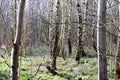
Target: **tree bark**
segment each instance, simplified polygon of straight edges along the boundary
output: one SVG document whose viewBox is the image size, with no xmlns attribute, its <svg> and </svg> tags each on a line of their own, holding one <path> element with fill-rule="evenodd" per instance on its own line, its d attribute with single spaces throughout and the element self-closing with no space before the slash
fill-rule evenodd
<svg viewBox="0 0 120 80">
<path fill-rule="evenodd" d="M 50 16 L 50 20 L 49 31 L 49 40 L 50 52 L 50 56 L 52 56 L 53 51 L 52 47 L 53 49 L 53 26 L 54 28 L 53 21 L 53 9 L 54 1 L 52 0 L 51 1 L 50 5 L 51 4 Z"/>
<path fill-rule="evenodd" d="M 82 31 L 83 32 L 82 24 L 82 20 L 81 7 L 79 3 L 77 3 L 78 16 L 78 20 L 79 24 L 78 22 L 78 26 L 77 30 L 78 28 L 77 33 L 77 44 L 78 44 L 77 46 L 76 59 L 75 59 L 78 63 L 81 56 L 82 56 L 83 48 L 82 35 L 83 35 Z"/>
<path fill-rule="evenodd" d="M 92 31 L 92 45 L 96 53 L 97 53 L 97 48 L 96 39 L 95 35 L 96 37 L 95 33 L 96 29 L 95 28 L 96 23 L 95 25 L 96 20 L 95 19 L 96 15 L 95 8 L 95 1 L 93 1 L 93 15 L 92 28 L 93 26 Z"/>
<path fill-rule="evenodd" d="M 60 31 L 61 29 L 60 39 L 59 43 L 60 43 L 59 47 L 60 45 L 60 53 L 61 53 L 64 60 L 65 60 L 65 54 L 64 50 L 65 46 L 64 47 L 65 43 L 65 34 L 66 20 L 66 10 L 65 12 L 66 7 L 65 0 L 62 0 L 63 3 L 62 8 L 62 25 Z"/>
<path fill-rule="evenodd" d="M 107 80 L 107 64 L 106 55 L 105 57 L 106 53 L 106 26 L 105 28 L 106 20 L 106 0 L 98 0 L 98 12 L 97 27 L 97 48 L 98 62 L 98 80 Z"/>
<path fill-rule="evenodd" d="M 120 62 L 119 64 L 120 60 L 120 38 L 118 38 L 117 45 L 117 50 L 116 57 L 117 55 L 116 60 L 116 64 L 115 75 L 115 79 L 118 80 L 120 79 Z M 120 34 L 119 35 L 120 37 Z"/>
<path fill-rule="evenodd" d="M 116 56 L 117 56 L 115 61 L 116 65 L 115 78 L 117 80 L 119 80 L 120 78 L 120 38 L 118 37 L 117 44 L 117 49 Z M 119 8 L 119 26 L 120 24 L 120 5 L 118 6 Z M 119 30 L 118 35 L 119 36 L 120 36 L 120 27 L 118 27 Z M 120 0 L 119 1 L 120 3 Z"/>
<path fill-rule="evenodd" d="M 69 19 L 68 30 L 68 50 L 70 56 L 72 53 L 72 48 L 71 37 L 71 33 L 72 21 L 71 23 L 72 19 L 72 0 L 70 0 L 70 5 L 69 16 L 68 21 Z"/>
<path fill-rule="evenodd" d="M 60 16 L 60 4 L 59 0 L 57 2 L 57 7 L 56 5 L 57 9 L 56 14 L 57 12 L 56 16 L 56 20 L 55 31 L 55 36 L 54 41 L 53 50 L 52 61 L 51 66 L 53 69 L 57 69 L 56 66 L 56 61 L 58 54 L 59 54 L 57 50 L 58 50 L 58 46 L 59 36 L 59 30 Z"/>
<path fill-rule="evenodd" d="M 21 37 L 22 33 L 23 21 L 24 12 L 25 2 L 27 0 L 21 0 L 19 10 L 17 21 L 17 26 L 16 33 L 14 41 L 13 46 L 11 53 L 11 66 L 12 64 L 11 72 L 11 76 L 12 80 L 18 80 L 18 60 L 19 52 L 19 48 L 21 44 Z"/>
<path fill-rule="evenodd" d="M 12 43 L 14 40 L 15 31 L 17 24 L 16 25 L 17 22 L 17 1 L 16 0 L 12 0 L 11 5 L 11 25 L 12 37 Z"/>
</svg>

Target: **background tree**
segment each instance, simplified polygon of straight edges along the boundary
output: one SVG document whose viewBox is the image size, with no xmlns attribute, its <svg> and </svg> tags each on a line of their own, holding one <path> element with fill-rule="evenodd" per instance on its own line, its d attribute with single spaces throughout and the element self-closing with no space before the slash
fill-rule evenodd
<svg viewBox="0 0 120 80">
<path fill-rule="evenodd" d="M 82 58 L 83 48 L 83 44 L 82 40 L 83 32 L 82 23 L 82 19 L 81 8 L 81 4 L 80 6 L 79 2 L 77 2 L 77 6 L 78 16 L 78 22 L 77 35 L 77 47 L 76 58 L 75 59 L 78 63 L 81 56 Z"/>
<path fill-rule="evenodd" d="M 120 55 L 120 27 L 118 27 L 118 36 L 117 40 L 118 38 L 117 43 L 117 47 L 116 60 L 116 67 L 115 76 L 116 80 L 119 80 L 120 78 L 120 57 L 119 59 Z M 120 25 L 120 5 L 118 6 L 119 8 L 118 9 L 119 13 L 119 17 L 118 20 L 119 18 L 118 23 L 119 21 L 118 25 Z M 118 1 L 119 3 L 120 1 L 120 0 Z"/>
<path fill-rule="evenodd" d="M 59 34 L 60 20 L 60 1 L 58 0 L 57 3 L 56 9 L 57 7 L 56 14 L 56 19 L 55 30 L 54 34 L 55 32 L 54 36 L 55 34 L 54 41 L 53 50 L 52 61 L 51 66 L 53 69 L 57 69 L 56 66 L 56 60 L 59 53 L 58 52 L 58 44 L 59 38 Z"/>
<path fill-rule="evenodd" d="M 72 0 L 70 0 L 70 6 L 68 18 L 68 51 L 70 56 L 72 53 L 72 44 L 71 37 L 72 31 L 71 33 L 72 29 L 71 31 L 72 25 Z M 69 3 L 69 2 L 68 1 L 68 3 Z"/>
<path fill-rule="evenodd" d="M 53 42 L 53 30 L 54 26 L 53 17 L 53 8 L 54 2 L 55 1 L 51 0 L 50 7 L 51 5 L 50 15 L 50 19 L 49 32 L 49 40 L 50 52 L 51 57 L 53 52 L 53 50 L 52 52 Z"/>
<path fill-rule="evenodd" d="M 66 26 L 65 21 L 66 23 L 66 1 L 65 0 L 61 1 L 63 2 L 62 9 L 62 25 L 60 31 L 61 29 L 60 36 L 60 42 L 59 40 L 60 46 L 60 52 L 62 55 L 63 59 L 65 59 L 65 50 L 64 52 L 65 48 L 65 44 L 64 46 L 65 42 L 65 37 L 66 31 L 65 33 Z"/>
</svg>

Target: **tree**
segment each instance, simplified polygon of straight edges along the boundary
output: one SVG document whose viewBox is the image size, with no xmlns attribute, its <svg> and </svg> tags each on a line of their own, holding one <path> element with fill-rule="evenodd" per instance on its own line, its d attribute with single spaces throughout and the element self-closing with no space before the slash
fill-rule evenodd
<svg viewBox="0 0 120 80">
<path fill-rule="evenodd" d="M 92 45 L 95 51 L 97 52 L 97 48 L 96 45 L 98 44 L 96 44 L 95 31 L 95 27 L 96 23 L 95 25 L 96 20 L 95 19 L 96 15 L 95 10 L 95 0 L 93 2 L 93 15 L 92 28 L 93 26 L 92 31 Z"/>
<path fill-rule="evenodd" d="M 66 23 L 65 25 L 66 19 L 66 13 L 65 8 L 66 10 L 65 0 L 61 0 L 63 1 L 62 10 L 62 24 L 61 29 L 60 42 L 59 41 L 60 45 L 60 51 L 62 55 L 63 59 L 65 59 L 65 54 L 64 50 L 65 46 L 64 48 L 65 42 L 65 33 Z"/>
<path fill-rule="evenodd" d="M 12 0 L 11 5 L 11 25 L 12 37 L 12 41 L 13 41 L 15 33 L 16 26 L 17 20 L 17 1 L 16 0 Z"/>
<path fill-rule="evenodd" d="M 78 2 L 77 4 L 77 8 L 78 14 L 78 22 L 77 35 L 77 45 L 78 43 L 77 47 L 76 58 L 75 59 L 78 63 L 79 61 L 79 60 L 82 55 L 83 51 L 83 46 L 82 37 L 83 33 L 82 35 L 83 31 L 82 24 L 82 19 L 81 6 Z"/>
<path fill-rule="evenodd" d="M 106 23 L 106 0 L 98 0 L 98 12 L 97 27 L 97 48 L 98 62 L 98 80 L 107 80 L 107 64 L 106 55 L 105 57 L 106 53 L 106 25 L 105 27 Z"/>
<path fill-rule="evenodd" d="M 72 44 L 71 39 L 71 33 L 72 21 L 72 0 L 70 0 L 70 5 L 69 14 L 68 21 L 69 19 L 68 24 L 69 22 L 68 27 L 68 47 L 69 55 L 73 54 L 72 53 L 72 47 L 71 42 Z"/>
<path fill-rule="evenodd" d="M 53 50 L 52 51 L 53 43 L 53 26 L 54 28 L 53 21 L 53 8 L 54 2 L 55 1 L 51 0 L 50 4 L 51 4 L 50 16 L 50 20 L 49 31 L 49 40 L 50 52 L 50 56 L 52 56 Z"/>
<path fill-rule="evenodd" d="M 118 32 L 119 30 L 118 34 L 117 47 L 116 60 L 115 59 L 116 63 L 116 68 L 115 75 L 115 79 L 118 80 L 120 79 L 120 27 L 117 28 L 119 29 Z M 119 17 L 119 24 L 120 22 L 120 5 L 118 6 L 119 8 L 118 7 L 119 11 L 119 15 L 118 13 Z M 120 0 L 119 1 L 120 3 Z"/>
<path fill-rule="evenodd" d="M 14 41 L 13 46 L 11 53 L 11 67 L 12 65 L 11 72 L 11 76 L 12 80 L 18 80 L 18 60 L 19 52 L 19 48 L 21 44 L 22 28 L 23 26 L 23 19 L 24 13 L 25 1 L 27 0 L 21 0 L 19 8 L 19 11 L 17 19 L 17 24 L 16 33 Z"/>
<path fill-rule="evenodd" d="M 58 0 L 57 3 L 56 9 L 57 7 L 56 16 L 56 21 L 55 25 L 56 23 L 55 28 L 55 34 L 53 48 L 52 61 L 51 67 L 54 69 L 56 69 L 56 60 L 59 53 L 58 52 L 59 47 L 58 49 L 59 34 L 59 28 L 60 24 L 59 26 L 60 20 L 60 1 Z"/>
</svg>

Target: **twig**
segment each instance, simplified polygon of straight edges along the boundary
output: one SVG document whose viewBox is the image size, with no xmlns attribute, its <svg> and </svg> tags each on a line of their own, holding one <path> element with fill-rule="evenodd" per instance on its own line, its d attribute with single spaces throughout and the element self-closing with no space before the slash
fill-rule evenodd
<svg viewBox="0 0 120 80">
<path fill-rule="evenodd" d="M 44 64 L 40 63 L 38 68 L 35 74 L 27 79 L 27 80 L 31 80 L 30 79 L 35 77 L 39 71 L 41 65 L 42 66 Z"/>
<path fill-rule="evenodd" d="M 35 77 L 38 73 L 40 68 L 40 66 L 44 66 L 49 70 L 47 71 L 51 71 L 49 72 L 53 74 L 52 75 L 56 76 L 54 75 L 57 75 L 61 77 L 67 78 L 69 80 L 69 76 L 65 76 L 61 74 L 59 74 L 49 66 L 46 65 L 42 63 L 40 63 L 38 68 L 35 74 L 27 79 L 27 80 L 31 80 L 30 79 Z"/>
<path fill-rule="evenodd" d="M 0 55 L 3 60 L 4 58 L 4 62 L 10 69 L 11 67 L 7 62 L 5 59 L 6 58 L 2 55 Z"/>
</svg>

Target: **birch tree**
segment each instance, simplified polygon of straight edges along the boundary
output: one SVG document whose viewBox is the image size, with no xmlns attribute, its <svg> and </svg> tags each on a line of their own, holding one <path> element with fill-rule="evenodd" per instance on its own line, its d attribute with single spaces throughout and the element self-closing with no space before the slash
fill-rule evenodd
<svg viewBox="0 0 120 80">
<path fill-rule="evenodd" d="M 98 12 L 97 27 L 97 48 L 98 62 L 98 80 L 107 80 L 107 64 L 106 55 L 105 57 L 106 53 L 106 25 L 105 27 L 106 23 L 106 0 L 98 0 Z"/>
<path fill-rule="evenodd" d="M 25 1 L 27 0 L 21 0 L 19 8 L 19 11 L 17 19 L 17 24 L 16 33 L 14 41 L 13 46 L 11 53 L 11 67 L 12 65 L 11 72 L 11 79 L 14 80 L 18 80 L 18 60 L 19 54 L 19 50 L 21 43 L 22 30 L 23 24 L 23 19 L 24 13 Z"/>
</svg>

